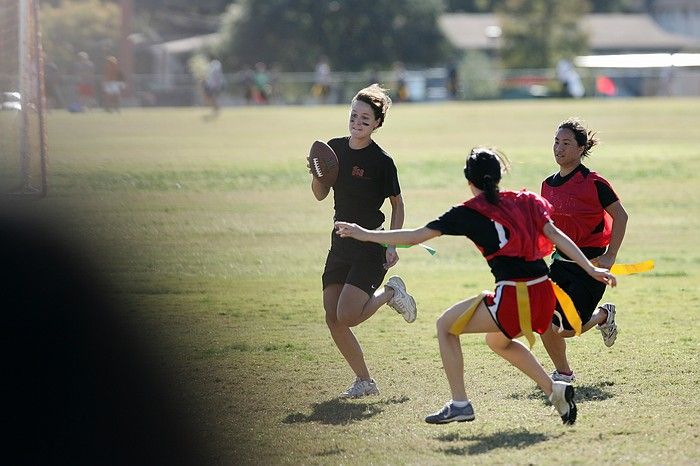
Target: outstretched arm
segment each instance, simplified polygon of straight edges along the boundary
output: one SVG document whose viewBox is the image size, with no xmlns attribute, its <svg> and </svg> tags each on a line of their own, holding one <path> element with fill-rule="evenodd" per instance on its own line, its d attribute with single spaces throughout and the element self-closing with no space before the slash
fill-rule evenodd
<svg viewBox="0 0 700 466">
<path fill-rule="evenodd" d="M 336 234 L 342 237 L 350 237 L 362 241 L 368 241 L 383 244 L 398 245 L 396 244 L 414 245 L 441 235 L 440 231 L 434 230 L 424 227 L 413 229 L 387 230 L 368 230 L 353 223 L 341 222 L 335 222 Z"/>
<path fill-rule="evenodd" d="M 597 280 L 607 284 L 612 287 L 616 286 L 616 278 L 607 269 L 596 267 L 589 261 L 574 242 L 551 222 L 544 225 L 543 231 L 546 236 L 567 256 L 576 262 L 580 266 L 590 275 Z"/>
</svg>

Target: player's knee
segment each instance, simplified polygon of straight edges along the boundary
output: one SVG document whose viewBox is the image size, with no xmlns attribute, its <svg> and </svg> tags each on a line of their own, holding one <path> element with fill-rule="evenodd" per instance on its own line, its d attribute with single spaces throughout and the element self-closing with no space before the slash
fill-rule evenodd
<svg viewBox="0 0 700 466">
<path fill-rule="evenodd" d="M 330 327 L 337 325 L 337 318 L 335 314 L 335 312 L 330 312 L 326 309 L 325 319 L 327 326 Z"/>
<path fill-rule="evenodd" d="M 453 323 L 453 319 L 448 319 L 444 314 L 438 318 L 436 322 L 436 328 L 438 337 L 443 337 L 451 335 L 450 329 Z"/>
<path fill-rule="evenodd" d="M 484 338 L 486 343 L 491 350 L 498 353 L 504 349 L 510 344 L 511 340 L 506 339 L 497 333 L 487 333 Z"/>
<path fill-rule="evenodd" d="M 338 324 L 348 327 L 352 327 L 358 324 L 358 316 L 360 312 L 355 309 L 342 308 L 338 310 L 337 315 L 337 320 Z"/>
</svg>

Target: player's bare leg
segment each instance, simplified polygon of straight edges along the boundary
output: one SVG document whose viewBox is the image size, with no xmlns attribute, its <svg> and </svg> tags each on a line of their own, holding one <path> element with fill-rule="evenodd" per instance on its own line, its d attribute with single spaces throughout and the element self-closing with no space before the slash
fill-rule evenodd
<svg viewBox="0 0 700 466">
<path fill-rule="evenodd" d="M 343 288 L 343 284 L 334 284 L 326 287 L 323 293 L 324 308 L 326 312 L 326 322 L 335 343 L 355 374 L 362 379 L 369 379 L 370 375 L 364 359 L 362 348 L 349 326 L 342 322 L 338 318 L 338 310 L 339 301 Z"/>
</svg>

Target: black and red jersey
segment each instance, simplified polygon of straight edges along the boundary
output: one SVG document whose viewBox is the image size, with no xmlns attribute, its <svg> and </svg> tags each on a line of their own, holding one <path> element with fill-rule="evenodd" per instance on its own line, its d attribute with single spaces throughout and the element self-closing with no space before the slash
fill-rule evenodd
<svg viewBox="0 0 700 466">
<path fill-rule="evenodd" d="M 499 193 L 499 204 L 495 205 L 488 202 L 483 194 L 479 195 L 460 205 L 456 206 L 425 226 L 446 235 L 465 236 L 472 240 L 488 262 L 496 281 L 538 277 L 546 275 L 548 271 L 546 263 L 541 259 L 551 253 L 553 246 L 543 232 L 544 225 L 550 221 L 551 207 L 547 201 L 535 193 L 523 190 L 519 192 L 505 191 Z"/>
<path fill-rule="evenodd" d="M 544 180 L 541 187 L 541 195 L 550 202 L 554 209 L 552 216 L 555 225 L 574 241 L 589 258 L 602 254 L 610 241 L 612 228 L 612 218 L 604 209 L 619 199 L 609 182 L 595 172 L 591 171 L 581 164 L 572 172 L 563 178 L 557 173 Z"/>
</svg>

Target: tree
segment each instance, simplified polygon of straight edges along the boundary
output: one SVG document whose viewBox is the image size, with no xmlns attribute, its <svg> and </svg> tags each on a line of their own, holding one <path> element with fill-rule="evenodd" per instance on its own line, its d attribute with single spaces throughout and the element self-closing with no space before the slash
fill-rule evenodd
<svg viewBox="0 0 700 466">
<path fill-rule="evenodd" d="M 579 21 L 588 11 L 588 1 L 582 0 L 507 0 L 499 11 L 503 33 L 503 45 L 501 49 L 501 58 L 505 68 L 551 68 L 562 58 L 569 58 L 588 52 L 588 37 L 578 26 Z"/>
<path fill-rule="evenodd" d="M 443 11 L 441 0 L 358 0 L 348 1 L 284 0 L 243 0 L 229 9 L 221 30 L 223 39 L 219 53 L 228 69 L 239 69 L 245 65 L 258 62 L 275 63 L 285 70 L 311 70 L 320 56 L 325 55 L 334 70 L 356 71 L 385 66 L 395 61 L 411 64 L 426 65 L 441 63 L 449 56 L 450 47 L 439 29 L 437 22 Z"/>
<path fill-rule="evenodd" d="M 98 0 L 63 0 L 58 7 L 43 5 L 41 13 L 42 42 L 48 58 L 54 61 L 61 71 L 70 73 L 76 60 L 76 54 L 81 51 L 86 51 L 93 59 L 101 59 L 105 53 L 115 54 L 119 38 L 119 28 L 120 14 L 118 6 L 114 3 L 102 2 Z"/>
</svg>

